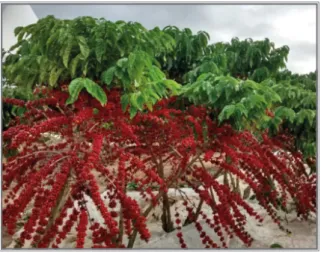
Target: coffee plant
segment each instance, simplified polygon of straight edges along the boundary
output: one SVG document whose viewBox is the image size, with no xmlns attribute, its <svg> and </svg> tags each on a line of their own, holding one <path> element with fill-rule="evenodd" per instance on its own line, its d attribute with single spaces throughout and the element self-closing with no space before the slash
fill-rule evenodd
<svg viewBox="0 0 321 253">
<path fill-rule="evenodd" d="M 307 88 L 309 82 L 293 82 L 293 74 L 282 74 L 289 48 L 275 49 L 270 40 L 258 41 L 233 39 L 231 44 L 218 43 L 208 46 L 209 36 L 205 31 L 194 35 L 191 30 L 174 27 L 156 28 L 148 30 L 138 23 L 114 22 L 84 16 L 73 20 L 59 20 L 49 16 L 29 26 L 16 28 L 17 43 L 5 55 L 3 69 L 5 81 L 12 86 L 30 91 L 32 96 L 25 98 L 5 94 L 3 104 L 21 112 L 10 116 L 10 123 L 2 135 L 3 155 L 7 159 L 3 164 L 2 188 L 5 193 L 3 201 L 2 220 L 5 231 L 14 238 L 14 247 L 60 248 L 70 239 L 72 230 L 76 231 L 75 248 L 133 248 L 138 238 L 148 242 L 152 236 L 147 222 L 154 209 L 161 208 L 162 229 L 168 233 L 174 231 L 182 248 L 193 247 L 184 238 L 183 227 L 192 224 L 197 230 L 205 248 L 227 248 L 229 238 L 237 237 L 248 247 L 254 239 L 246 230 L 247 219 L 253 219 L 262 224 L 263 219 L 245 198 L 251 195 L 281 230 L 287 231 L 279 215 L 280 211 L 289 212 L 292 204 L 298 216 L 306 219 L 316 211 L 316 174 L 314 170 L 307 172 L 305 159 L 315 156 L 315 90 Z M 173 188 L 181 197 L 186 216 L 177 208 L 173 209 L 168 193 Z M 196 203 L 182 191 L 181 185 L 191 187 L 199 197 Z M 144 206 L 129 195 L 129 189 L 138 192 L 144 201 Z M 218 239 L 206 233 L 204 226 L 211 228 Z M 242 195 L 240 182 L 247 187 Z M 91 217 L 93 207 L 98 215 Z M 211 214 L 204 212 L 206 208 L 211 210 Z"/>
</svg>

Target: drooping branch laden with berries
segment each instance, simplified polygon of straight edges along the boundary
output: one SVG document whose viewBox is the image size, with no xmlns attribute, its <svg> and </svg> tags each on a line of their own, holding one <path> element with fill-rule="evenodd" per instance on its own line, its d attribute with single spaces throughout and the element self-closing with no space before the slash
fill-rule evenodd
<svg viewBox="0 0 321 253">
<path fill-rule="evenodd" d="M 241 196 L 235 181 L 242 181 L 247 185 L 259 203 L 281 229 L 285 230 L 277 214 L 278 209 L 287 209 L 287 204 L 294 201 L 298 215 L 307 218 L 310 212 L 316 212 L 316 175 L 307 175 L 300 152 L 291 152 L 292 139 L 287 136 L 270 137 L 264 132 L 260 139 L 247 131 L 237 132 L 227 124 L 221 125 L 209 118 L 210 111 L 204 107 L 191 105 L 185 111 L 174 109 L 175 97 L 164 99 L 155 104 L 152 112 L 138 113 L 131 120 L 128 112 L 121 109 L 121 93 L 119 89 L 105 90 L 108 103 L 104 106 L 83 90 L 73 105 L 65 104 L 70 94 L 62 89 L 44 88 L 42 98 L 25 103 L 14 99 L 4 99 L 3 102 L 27 108 L 27 113 L 15 119 L 14 125 L 3 133 L 4 152 L 20 150 L 3 164 L 3 190 L 7 192 L 3 212 L 3 223 L 10 235 L 18 234 L 15 247 L 35 247 L 40 248 L 57 247 L 69 237 L 72 227 L 77 231 L 76 247 L 96 247 L 105 248 L 134 247 L 137 236 L 146 241 L 151 237 L 147 222 L 147 215 L 157 206 L 161 206 L 163 228 L 166 232 L 177 231 L 177 236 L 182 248 L 190 247 L 183 237 L 182 226 L 194 223 L 205 248 L 227 247 L 226 238 L 236 236 L 246 245 L 251 245 L 252 237 L 245 229 L 246 213 L 259 222 L 263 220 Z M 196 204 L 183 194 L 184 204 L 188 215 L 185 220 L 179 212 L 171 213 L 167 192 L 171 187 L 181 192 L 178 182 L 184 182 L 198 194 L 200 200 Z M 136 182 L 138 190 L 146 201 L 146 206 L 141 206 L 126 193 L 126 185 L 130 182 Z M 90 217 L 88 197 L 98 211 L 101 219 L 97 220 Z M 204 232 L 203 225 L 213 229 L 220 239 L 216 241 Z M 28 206 L 32 211 L 21 228 L 17 226 Z M 57 137 L 56 141 L 48 141 L 44 136 L 49 133 Z M 212 211 L 210 216 L 201 210 L 208 205 Z M 170 167 L 170 173 L 164 174 L 165 166 Z M 224 183 L 217 179 L 224 175 Z M 208 164 L 216 170 L 208 169 Z M 107 197 L 101 197 L 104 191 Z"/>
</svg>

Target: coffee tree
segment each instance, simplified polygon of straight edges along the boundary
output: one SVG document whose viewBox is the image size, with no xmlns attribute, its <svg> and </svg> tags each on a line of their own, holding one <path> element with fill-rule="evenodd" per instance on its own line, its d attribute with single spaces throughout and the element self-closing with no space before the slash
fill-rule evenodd
<svg viewBox="0 0 321 253">
<path fill-rule="evenodd" d="M 228 74 L 229 59 L 223 44 L 208 45 L 209 35 L 203 31 L 194 36 L 189 29 L 180 30 L 175 27 L 148 30 L 137 23 L 114 22 L 86 17 L 69 20 L 59 20 L 50 16 L 26 27 L 20 27 L 15 30 L 18 41 L 6 55 L 3 72 L 7 83 L 33 91 L 32 99 L 26 101 L 10 97 L 3 98 L 3 103 L 21 109 L 22 113 L 12 119 L 9 127 L 3 134 L 3 153 L 8 159 L 3 165 L 3 189 L 6 193 L 2 213 L 3 223 L 8 233 L 16 238 L 15 247 L 56 248 L 69 238 L 71 229 L 76 229 L 77 237 L 75 247 L 123 248 L 134 247 L 137 236 L 148 242 L 151 236 L 146 220 L 153 209 L 160 207 L 162 211 L 162 227 L 165 232 L 175 231 L 182 249 L 190 246 L 184 239 L 183 226 L 194 224 L 205 248 L 227 248 L 227 238 L 237 237 L 249 247 L 254 239 L 246 230 L 247 215 L 260 222 L 264 221 L 246 199 L 251 194 L 280 228 L 286 230 L 278 215 L 279 210 L 288 211 L 289 204 L 294 204 L 296 213 L 304 218 L 316 212 L 316 176 L 314 172 L 307 173 L 302 152 L 292 132 L 279 130 L 287 123 L 279 120 L 281 110 L 285 120 L 299 124 L 300 111 L 292 113 L 291 103 L 282 92 L 280 85 L 269 80 L 259 83 L 252 80 L 241 80 Z M 187 217 L 178 209 L 172 209 L 168 194 L 168 189 L 175 189 L 182 197 Z M 142 206 L 127 193 L 127 185 L 133 183 L 147 204 Z M 181 184 L 188 185 L 199 195 L 199 201 L 195 204 L 180 188 Z M 204 226 L 211 227 L 219 239 L 215 239 L 205 232 Z M 90 209 L 94 205 L 100 219 L 91 217 Z M 240 181 L 248 186 L 243 195 L 240 190 Z M 307 114 L 308 125 L 313 128 L 313 119 Z M 212 213 L 206 215 L 204 207 L 209 207 Z M 254 56 L 252 66 L 259 62 Z M 27 208 L 32 212 L 26 216 Z"/>
</svg>

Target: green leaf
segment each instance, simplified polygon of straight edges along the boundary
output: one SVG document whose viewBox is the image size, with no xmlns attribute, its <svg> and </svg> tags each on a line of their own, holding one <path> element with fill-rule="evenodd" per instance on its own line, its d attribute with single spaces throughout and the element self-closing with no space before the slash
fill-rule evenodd
<svg viewBox="0 0 321 253">
<path fill-rule="evenodd" d="M 274 117 L 271 121 L 271 122 L 274 126 L 276 129 L 282 122 L 282 118 L 278 117 Z"/>
<path fill-rule="evenodd" d="M 118 79 L 122 80 L 124 77 L 126 73 L 123 69 L 117 67 L 115 70 L 114 74 L 115 74 Z"/>
<path fill-rule="evenodd" d="M 181 87 L 182 86 L 175 81 L 173 80 L 164 80 L 163 82 L 165 86 L 171 90 L 179 90 Z"/>
<path fill-rule="evenodd" d="M 275 110 L 275 113 L 274 113 L 276 117 L 280 117 L 280 118 L 289 120 L 292 124 L 295 118 L 296 114 L 291 108 L 283 107 L 285 106 L 281 106 L 279 107 Z"/>
<path fill-rule="evenodd" d="M 241 88 L 244 89 L 257 90 L 259 89 L 259 85 L 255 82 L 251 80 L 247 80 L 243 82 L 241 82 Z"/>
<path fill-rule="evenodd" d="M 146 105 L 149 111 L 153 111 L 153 103 L 150 101 L 146 101 Z"/>
<path fill-rule="evenodd" d="M 139 87 L 140 86 L 140 82 L 139 84 L 135 79 L 134 82 L 134 87 Z"/>
<path fill-rule="evenodd" d="M 24 27 L 20 26 L 19 26 L 15 28 L 14 31 L 14 35 L 17 36 L 20 32 L 21 31 L 22 31 Z"/>
<path fill-rule="evenodd" d="M 100 112 L 99 111 L 97 108 L 93 108 L 93 114 L 96 115 Z"/>
<path fill-rule="evenodd" d="M 84 87 L 85 87 L 88 92 L 89 93 L 95 98 L 102 104 L 102 106 L 106 105 L 107 101 L 107 97 L 105 92 L 98 84 L 91 80 L 87 78 L 83 78 Z"/>
<path fill-rule="evenodd" d="M 139 109 L 142 110 L 143 108 L 143 104 L 144 106 L 145 100 L 143 94 L 139 94 L 137 97 L 137 104 Z"/>
<path fill-rule="evenodd" d="M 83 76 L 86 76 L 87 75 L 88 67 L 88 63 L 90 62 L 87 61 L 86 62 L 85 61 L 83 65 L 83 69 L 82 73 L 83 71 Z"/>
<path fill-rule="evenodd" d="M 129 110 L 130 114 L 130 119 L 132 119 L 137 113 L 137 109 L 135 107 L 131 106 L 130 107 L 130 112 Z"/>
<path fill-rule="evenodd" d="M 18 107 L 16 111 L 17 116 L 21 116 L 25 113 L 26 109 L 27 108 L 19 107 Z"/>
<path fill-rule="evenodd" d="M 229 119 L 231 115 L 235 112 L 235 105 L 228 105 L 226 106 L 225 106 L 221 112 L 218 117 L 219 121 L 221 122 L 226 119 Z"/>
<path fill-rule="evenodd" d="M 151 81 L 160 81 L 166 78 L 165 74 L 157 67 L 156 66 L 152 66 L 149 70 L 149 74 Z"/>
<path fill-rule="evenodd" d="M 130 190 L 134 190 L 138 189 L 138 186 L 135 182 L 131 182 L 127 184 L 127 189 Z"/>
<path fill-rule="evenodd" d="M 270 248 L 284 248 L 280 245 L 281 244 L 275 243 L 271 245 Z"/>
<path fill-rule="evenodd" d="M 204 73 L 202 74 L 198 77 L 196 81 L 201 81 L 206 79 L 211 75 L 208 73 Z"/>
<path fill-rule="evenodd" d="M 121 104 L 122 110 L 125 112 L 127 108 L 127 107 L 129 104 L 129 95 L 127 94 L 125 94 L 121 96 L 121 102 L 120 100 Z"/>
<path fill-rule="evenodd" d="M 152 83 L 153 90 L 154 89 L 157 93 L 157 95 L 158 93 L 160 97 L 162 97 L 166 96 L 167 91 L 162 82 L 158 82 L 156 83 Z"/>
<path fill-rule="evenodd" d="M 152 65 L 152 63 L 149 55 L 142 51 L 137 51 L 132 53 L 131 53 L 128 58 L 128 69 L 127 69 L 129 76 L 132 79 L 130 80 L 135 80 L 135 78 L 138 82 L 143 74 L 143 71 L 145 67 L 150 68 Z"/>
<path fill-rule="evenodd" d="M 113 122 L 106 122 L 102 124 L 102 127 L 106 129 L 111 129 L 113 126 L 114 125 Z"/>
<path fill-rule="evenodd" d="M 78 64 L 81 59 L 81 54 L 79 54 L 71 61 L 70 65 L 71 75 L 73 77 L 75 76 Z"/>
<path fill-rule="evenodd" d="M 249 96 L 245 99 L 244 105 L 245 103 L 246 105 L 246 107 L 250 109 L 257 108 L 265 108 L 267 107 L 267 103 L 264 97 L 258 94 L 253 94 Z"/>
<path fill-rule="evenodd" d="M 90 51 L 90 49 L 87 43 L 85 38 L 82 36 L 78 36 L 77 38 L 81 53 L 83 57 L 82 57 L 84 60 L 88 58 Z"/>
<path fill-rule="evenodd" d="M 126 58 L 121 58 L 123 59 L 119 59 L 116 64 L 118 67 L 122 68 L 126 68 L 127 67 L 128 59 Z"/>
<path fill-rule="evenodd" d="M 99 63 L 101 63 L 102 56 L 105 54 L 106 46 L 106 44 L 103 39 L 98 39 L 97 42 L 95 49 L 96 58 Z"/>
<path fill-rule="evenodd" d="M 142 110 L 142 103 L 143 105 L 142 100 L 143 102 L 142 97 L 139 102 L 138 100 L 140 96 L 141 98 L 141 93 L 139 92 L 135 93 L 130 94 L 130 103 L 131 107 L 134 107 L 140 110 Z"/>
<path fill-rule="evenodd" d="M 237 115 L 240 119 L 242 115 L 243 115 L 247 117 L 248 115 L 248 111 L 245 106 L 241 103 L 238 103 L 237 105 L 236 103 L 235 110 L 237 113 Z"/>
<path fill-rule="evenodd" d="M 70 104 L 74 103 L 78 98 L 80 92 L 84 87 L 84 85 L 83 78 L 76 78 L 78 79 L 74 79 L 68 86 L 69 94 L 70 95 L 66 102 L 67 105 Z"/>
<path fill-rule="evenodd" d="M 50 73 L 49 81 L 49 85 L 51 86 L 55 86 L 55 85 L 57 82 L 60 76 L 60 75 L 64 69 L 60 68 L 61 69 L 56 70 L 56 68 L 53 68 Z"/>
<path fill-rule="evenodd" d="M 72 37 L 70 37 L 68 41 L 68 43 L 66 47 L 65 48 L 63 55 L 63 63 L 66 68 L 68 67 L 69 59 L 69 58 L 71 51 L 73 43 Z"/>
<path fill-rule="evenodd" d="M 211 62 L 205 62 L 205 63 L 201 65 L 200 70 L 201 73 L 209 73 L 207 72 L 217 73 L 218 69 L 215 63 Z"/>
<path fill-rule="evenodd" d="M 152 97 L 153 97 L 157 100 L 161 99 L 160 98 L 160 96 L 152 90 L 151 89 L 147 89 L 149 90 L 146 90 L 146 94 L 147 93 Z"/>
<path fill-rule="evenodd" d="M 301 109 L 296 115 L 295 122 L 296 120 L 296 124 L 300 125 L 304 123 L 304 122 L 306 119 L 311 127 L 313 126 L 313 125 L 316 114 L 316 112 L 315 110 L 305 109 Z"/>
<path fill-rule="evenodd" d="M 105 70 L 102 74 L 102 78 L 101 78 L 104 83 L 108 85 L 110 85 L 113 79 L 116 68 L 117 67 L 113 67 L 109 68 L 106 72 Z"/>
</svg>

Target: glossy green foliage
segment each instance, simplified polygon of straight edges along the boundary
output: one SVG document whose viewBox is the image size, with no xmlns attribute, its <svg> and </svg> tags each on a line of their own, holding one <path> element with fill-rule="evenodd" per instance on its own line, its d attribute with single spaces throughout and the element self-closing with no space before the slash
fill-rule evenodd
<svg viewBox="0 0 321 253">
<path fill-rule="evenodd" d="M 292 72 L 286 69 L 286 70 L 278 72 L 275 77 L 275 81 L 279 83 L 282 82 L 286 81 L 292 85 L 300 86 L 301 88 L 309 90 L 316 92 L 317 81 L 316 80 L 317 75 L 316 71 L 301 75 L 297 74 L 292 74 Z"/>
<path fill-rule="evenodd" d="M 303 108 L 306 109 L 316 109 L 316 92 L 303 88 L 299 85 L 293 85 L 289 82 L 281 82 L 272 86 L 272 89 L 276 91 L 281 97 L 285 106 L 292 108 L 296 110 Z"/>
<path fill-rule="evenodd" d="M 271 121 L 269 126 L 272 133 L 276 133 L 279 132 L 279 126 L 282 122 L 282 128 L 287 129 L 294 135 L 296 136 L 295 141 L 298 148 L 303 152 L 306 157 L 316 156 L 316 120 L 317 122 L 316 105 L 317 101 L 316 92 L 306 88 L 303 88 L 305 84 L 299 83 L 301 80 L 295 81 L 290 79 L 286 81 L 282 81 L 277 84 L 270 80 L 266 80 L 265 83 L 268 83 L 274 91 L 280 95 L 282 102 L 274 105 L 274 112 L 275 116 L 273 120 Z"/>
<path fill-rule="evenodd" d="M 4 65 L 4 75 L 9 82 L 19 86 L 20 85 L 32 87 L 37 83 L 53 86 L 55 86 L 62 81 L 69 81 L 80 76 L 87 77 L 93 80 L 98 80 L 103 72 L 121 58 L 126 57 L 132 52 L 136 50 L 142 50 L 154 57 L 172 51 L 175 45 L 174 39 L 164 32 L 157 28 L 152 30 L 148 30 L 138 23 L 118 21 L 114 23 L 103 19 L 95 19 L 91 17 L 82 17 L 72 20 L 61 20 L 57 19 L 52 16 L 48 16 L 34 24 L 24 27 L 16 27 L 15 32 L 18 39 L 18 43 L 11 47 L 11 51 L 6 54 L 6 59 Z"/>
<path fill-rule="evenodd" d="M 220 62 L 220 58 L 219 57 L 205 56 L 197 63 L 199 64 L 194 64 L 195 66 L 191 71 L 187 72 L 184 76 L 184 82 L 186 83 L 190 83 L 195 82 L 200 75 L 206 73 L 212 73 L 216 75 L 224 75 L 225 68 L 226 66 Z"/>
<path fill-rule="evenodd" d="M 176 81 L 167 79 L 164 73 L 159 68 L 159 63 L 147 53 L 143 51 L 135 51 L 129 54 L 128 58 L 122 58 L 117 61 L 115 65 L 103 72 L 102 77 L 103 82 L 110 88 L 115 87 L 123 87 L 124 93 L 121 98 L 122 105 L 124 110 L 130 105 L 130 114 L 132 118 L 139 111 L 143 111 L 145 106 L 150 110 L 152 110 L 153 105 L 162 98 L 165 98 L 174 95 L 178 95 L 181 87 Z"/>
<path fill-rule="evenodd" d="M 182 81 L 182 75 L 192 69 L 194 63 L 195 63 L 204 56 L 210 53 L 211 51 L 208 45 L 210 38 L 209 34 L 204 31 L 200 31 L 196 34 L 193 34 L 191 30 L 187 28 L 181 30 L 174 26 L 167 26 L 162 30 L 167 34 L 172 37 L 175 41 L 175 47 L 173 51 L 169 53 L 163 54 L 158 59 L 161 64 L 162 68 L 168 72 L 171 77 L 180 82 Z"/>
<path fill-rule="evenodd" d="M 218 117 L 219 121 L 222 122 L 228 120 L 232 122 L 234 126 L 240 129 L 252 127 L 253 123 L 257 129 L 260 129 L 263 122 L 270 119 L 265 114 L 266 109 L 272 106 L 272 103 L 281 102 L 279 95 L 270 88 L 250 80 L 242 81 L 236 79 L 230 76 L 217 76 L 212 73 L 204 73 L 198 77 L 196 81 L 188 84 L 183 87 L 182 91 L 184 94 L 192 103 L 197 104 L 206 105 L 219 112 Z"/>
<path fill-rule="evenodd" d="M 80 93 L 82 89 L 86 89 L 86 91 L 99 101 L 103 106 L 106 105 L 107 101 L 107 97 L 105 91 L 98 84 L 87 78 L 77 78 L 72 81 L 68 87 L 70 96 L 66 102 L 67 104 L 71 104 L 75 102 L 78 98 L 79 94 Z"/>
<path fill-rule="evenodd" d="M 286 67 L 287 58 L 289 51 L 289 47 L 285 46 L 276 49 L 274 43 L 267 39 L 260 41 L 254 41 L 251 39 L 247 39 L 242 41 L 237 38 L 233 38 L 230 43 L 217 43 L 212 47 L 212 54 L 214 58 L 218 56 L 225 59 L 220 61 L 226 63 L 226 72 L 235 77 L 243 79 L 249 78 L 257 82 L 261 82 L 268 77 L 275 74 L 281 69 Z"/>
<path fill-rule="evenodd" d="M 107 103 L 106 96 L 103 90 L 96 82 L 100 80 L 109 86 L 121 86 L 125 92 L 124 101 L 128 98 L 131 109 L 131 115 L 134 116 L 138 110 L 142 110 L 144 105 L 151 109 L 158 100 L 167 96 L 177 94 L 180 87 L 175 81 L 167 80 L 165 75 L 161 70 L 156 58 L 173 52 L 176 42 L 169 34 L 157 28 L 148 30 L 138 23 L 118 21 L 114 23 L 103 19 L 96 19 L 89 17 L 82 17 L 72 20 L 62 20 L 56 19 L 51 15 L 29 26 L 16 28 L 15 33 L 18 39 L 18 43 L 10 48 L 16 52 L 7 52 L 5 56 L 4 69 L 4 75 L 7 81 L 18 86 L 27 87 L 30 91 L 37 84 L 48 85 L 54 87 L 61 83 L 72 81 L 69 88 L 70 96 L 67 103 L 74 103 L 83 87 L 103 104 Z"/>
</svg>

